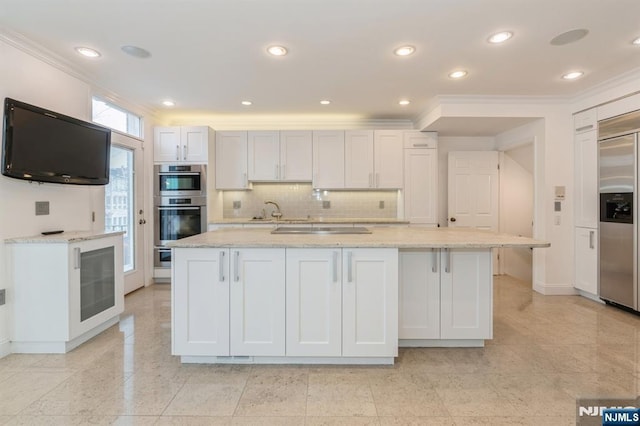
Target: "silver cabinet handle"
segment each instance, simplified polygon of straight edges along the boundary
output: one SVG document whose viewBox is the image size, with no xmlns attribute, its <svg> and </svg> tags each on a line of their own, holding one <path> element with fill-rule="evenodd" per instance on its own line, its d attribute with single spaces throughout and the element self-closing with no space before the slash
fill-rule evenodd
<svg viewBox="0 0 640 426">
<path fill-rule="evenodd" d="M 433 255 L 432 264 L 432 273 L 437 273 L 438 271 L 438 250 L 436 249 L 432 249 L 432 257 Z"/>
<path fill-rule="evenodd" d="M 334 251 L 333 254 L 333 281 L 334 283 L 338 281 L 338 273 L 337 268 L 338 256 L 338 252 Z"/>
<path fill-rule="evenodd" d="M 415 143 L 414 142 L 413 147 L 429 147 L 429 144 L 427 143 Z"/>
<path fill-rule="evenodd" d="M 353 252 L 349 251 L 348 254 L 347 258 L 348 266 L 348 275 L 347 280 L 349 283 L 352 282 L 352 264 Z"/>
<path fill-rule="evenodd" d="M 441 250 L 443 250 L 446 257 L 445 269 L 445 273 L 449 273 L 451 272 L 450 257 L 450 253 L 449 249 L 445 248 Z"/>
<path fill-rule="evenodd" d="M 373 185 L 373 174 L 371 173 L 369 173 L 369 187 L 371 188 Z"/>
<path fill-rule="evenodd" d="M 239 251 L 235 251 L 234 254 L 235 259 L 234 260 L 234 280 L 235 282 L 239 282 L 240 281 L 239 272 L 239 258 L 240 254 Z"/>
<path fill-rule="evenodd" d="M 590 249 L 594 249 L 594 235 L 595 235 L 594 231 L 589 231 L 589 247 Z"/>
<path fill-rule="evenodd" d="M 283 165 L 281 166 L 282 170 L 281 175 L 281 179 L 285 179 L 286 177 L 286 165 Z"/>
<path fill-rule="evenodd" d="M 593 128 L 593 124 L 588 124 L 590 125 L 583 126 L 576 129 L 575 129 L 577 132 L 585 130 L 592 128 Z"/>
<path fill-rule="evenodd" d="M 74 248 L 74 269 L 80 269 L 81 267 L 81 250 L 79 247 L 75 247 L 77 248 Z"/>
<path fill-rule="evenodd" d="M 376 179 L 375 186 L 377 189 L 379 186 L 379 173 L 374 174 L 376 175 Z"/>
<path fill-rule="evenodd" d="M 187 160 L 187 149 L 188 151 L 187 145 L 184 145 L 183 148 L 183 159 L 186 160 Z"/>
<path fill-rule="evenodd" d="M 225 281 L 224 269 L 225 251 L 221 251 L 219 254 L 219 279 L 220 283 Z"/>
<path fill-rule="evenodd" d="M 243 184 L 242 182 L 243 187 L 246 187 L 247 185 L 247 173 L 243 173 Z"/>
<path fill-rule="evenodd" d="M 180 149 L 179 145 L 176 145 L 176 160 L 179 160 L 180 158 Z"/>
<path fill-rule="evenodd" d="M 276 165 L 274 167 L 275 172 L 274 170 L 275 179 L 278 179 L 279 175 L 278 171 L 279 167 L 280 166 Z"/>
</svg>

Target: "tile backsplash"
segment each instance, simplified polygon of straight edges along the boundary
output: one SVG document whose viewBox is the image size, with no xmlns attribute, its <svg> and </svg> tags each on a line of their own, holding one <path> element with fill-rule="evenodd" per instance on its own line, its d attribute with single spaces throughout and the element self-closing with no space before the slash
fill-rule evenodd
<svg viewBox="0 0 640 426">
<path fill-rule="evenodd" d="M 251 191 L 224 191 L 223 196 L 223 215 L 224 219 L 237 218 L 250 218 L 261 215 L 263 208 L 268 218 L 275 206 L 263 204 L 268 200 L 274 201 L 279 204 L 284 218 L 397 218 L 398 191 L 392 190 L 385 191 L 321 190 L 314 190 L 310 183 L 254 183 Z"/>
</svg>

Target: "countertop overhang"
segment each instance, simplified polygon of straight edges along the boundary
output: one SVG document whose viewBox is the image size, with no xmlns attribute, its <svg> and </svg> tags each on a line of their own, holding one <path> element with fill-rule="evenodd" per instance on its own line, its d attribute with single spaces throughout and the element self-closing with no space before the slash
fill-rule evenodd
<svg viewBox="0 0 640 426">
<path fill-rule="evenodd" d="M 216 230 L 171 242 L 167 246 L 174 248 L 240 247 L 247 248 L 285 248 L 289 247 L 308 248 L 334 247 L 419 249 L 440 248 L 511 248 L 520 247 L 539 248 L 550 247 L 549 242 L 518 236 L 474 229 L 452 228 L 391 227 L 387 228 L 371 227 L 372 234 L 312 235 L 314 234 L 292 235 L 283 234 L 275 235 L 270 233 L 271 229 L 237 228 Z"/>
</svg>

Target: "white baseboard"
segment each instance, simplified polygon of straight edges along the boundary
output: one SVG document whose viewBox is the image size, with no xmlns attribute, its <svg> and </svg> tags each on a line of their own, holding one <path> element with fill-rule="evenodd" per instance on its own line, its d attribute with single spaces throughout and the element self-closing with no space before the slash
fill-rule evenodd
<svg viewBox="0 0 640 426">
<path fill-rule="evenodd" d="M 540 282 L 535 282 L 533 286 L 533 290 L 544 295 L 579 295 L 578 291 L 570 284 L 555 284 L 551 285 Z"/>
<path fill-rule="evenodd" d="M 578 290 L 579 295 L 580 295 L 595 302 L 602 304 L 605 304 L 605 302 L 599 298 L 599 296 L 593 294 L 582 290 Z"/>
<path fill-rule="evenodd" d="M 4 341 L 0 341 L 0 358 L 1 358 L 5 357 L 11 353 L 11 344 L 9 340 L 2 340 Z"/>
<path fill-rule="evenodd" d="M 352 358 L 346 357 L 275 357 L 259 356 L 253 357 L 249 356 L 245 357 L 201 356 L 181 356 L 181 363 L 212 364 L 321 364 L 344 365 L 394 365 L 394 357 L 356 357 Z"/>
</svg>

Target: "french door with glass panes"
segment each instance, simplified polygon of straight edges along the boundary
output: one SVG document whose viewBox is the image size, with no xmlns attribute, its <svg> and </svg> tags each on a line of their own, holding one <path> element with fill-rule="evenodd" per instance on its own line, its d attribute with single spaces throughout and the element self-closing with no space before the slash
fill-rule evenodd
<svg viewBox="0 0 640 426">
<path fill-rule="evenodd" d="M 110 182 L 105 188 L 105 231 L 123 231 L 123 262 L 125 278 L 124 283 L 125 294 L 144 286 L 145 280 L 143 263 L 145 218 L 143 207 L 143 153 L 141 141 L 113 131 L 112 136 L 110 163 Z"/>
</svg>

